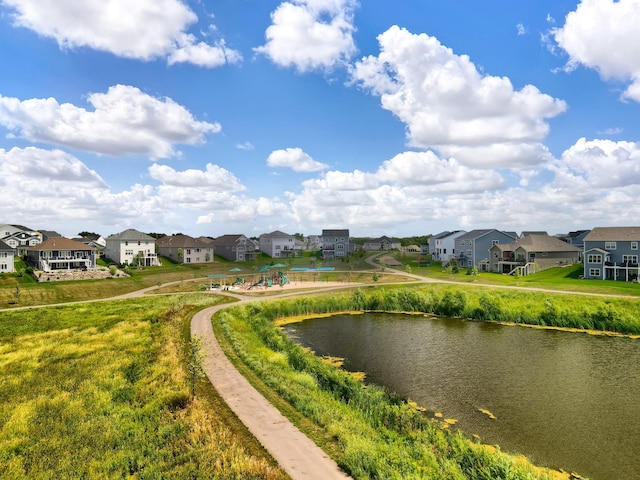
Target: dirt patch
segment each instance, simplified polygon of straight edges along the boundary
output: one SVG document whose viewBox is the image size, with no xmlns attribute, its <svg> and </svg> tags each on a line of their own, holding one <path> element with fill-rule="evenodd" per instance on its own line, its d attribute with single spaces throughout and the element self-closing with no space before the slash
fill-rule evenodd
<svg viewBox="0 0 640 480">
<path fill-rule="evenodd" d="M 387 266 L 402 266 L 403 264 L 396 259 L 390 256 L 386 255 L 379 257 L 378 260 L 381 264 L 383 264 Z"/>
</svg>

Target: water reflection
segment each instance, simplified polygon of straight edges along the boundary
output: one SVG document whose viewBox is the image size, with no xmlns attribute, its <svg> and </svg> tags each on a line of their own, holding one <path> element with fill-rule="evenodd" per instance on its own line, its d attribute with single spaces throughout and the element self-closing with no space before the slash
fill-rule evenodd
<svg viewBox="0 0 640 480">
<path fill-rule="evenodd" d="M 595 479 L 640 479 L 640 456 L 635 454 L 640 444 L 640 417 L 636 412 L 640 389 L 640 340 L 506 326 L 449 319 L 405 315 L 365 314 L 316 319 L 288 326 L 287 331 L 318 354 L 345 357 L 345 369 L 366 372 L 367 381 L 385 386 L 429 409 L 459 420 L 458 426 L 468 434 L 478 434 L 485 443 L 498 444 L 505 451 L 525 454 L 536 463 L 576 471 Z M 478 409 L 487 409 L 498 418 L 493 421 Z"/>
</svg>

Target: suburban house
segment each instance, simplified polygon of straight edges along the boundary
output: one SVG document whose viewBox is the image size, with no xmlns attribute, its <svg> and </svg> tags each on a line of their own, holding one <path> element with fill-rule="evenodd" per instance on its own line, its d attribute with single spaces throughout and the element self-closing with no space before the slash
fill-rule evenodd
<svg viewBox="0 0 640 480">
<path fill-rule="evenodd" d="M 514 242 L 518 237 L 515 232 L 506 232 L 495 229 L 480 229 L 467 232 L 457 237 L 454 242 L 455 256 L 461 267 L 477 267 L 484 271 L 489 271 L 489 249 L 496 244 L 505 244 Z"/>
<path fill-rule="evenodd" d="M 596 227 L 584 239 L 584 278 L 629 281 L 637 280 L 639 275 L 638 252 L 640 241 L 640 227 Z"/>
<path fill-rule="evenodd" d="M 455 258 L 455 239 L 466 233 L 464 230 L 449 232 L 451 231 L 445 231 L 435 235 L 431 236 L 428 240 L 428 253 L 431 254 L 434 261 L 447 261 L 451 258 Z"/>
<path fill-rule="evenodd" d="M 270 233 L 260 235 L 259 240 L 259 248 L 262 253 L 264 253 L 273 258 L 287 258 L 296 256 L 296 246 L 295 237 L 277 230 Z"/>
<path fill-rule="evenodd" d="M 14 262 L 15 254 L 14 249 L 1 240 L 0 241 L 0 273 L 11 273 L 15 271 L 15 266 Z"/>
<path fill-rule="evenodd" d="M 305 238 L 305 242 L 308 250 L 321 250 L 322 248 L 322 236 L 320 235 L 310 235 Z"/>
<path fill-rule="evenodd" d="M 399 240 L 391 238 L 387 236 L 383 236 L 376 239 L 369 240 L 364 243 L 363 248 L 366 251 L 377 251 L 399 249 L 401 248 L 401 244 Z"/>
<path fill-rule="evenodd" d="M 33 230 L 21 225 L 2 224 L 4 225 L 0 225 L 0 239 L 14 250 L 17 256 L 26 254 L 25 253 L 26 248 L 36 245 L 42 242 L 42 235 L 40 232 Z"/>
<path fill-rule="evenodd" d="M 169 258 L 180 263 L 206 263 L 214 261 L 214 247 L 212 243 L 203 241 L 186 235 L 180 234 L 177 235 L 165 236 L 156 240 L 159 255 Z"/>
<path fill-rule="evenodd" d="M 525 233 L 515 242 L 507 244 L 495 244 L 490 248 L 489 269 L 493 272 L 511 274 L 516 271 L 521 275 L 526 275 L 552 267 L 572 265 L 581 261 L 582 249 L 576 246 L 567 243 L 554 236 L 550 236 L 544 232 L 535 232 L 533 233 Z"/>
<path fill-rule="evenodd" d="M 214 246 L 216 255 L 231 261 L 248 261 L 255 260 L 259 251 L 255 242 L 244 235 L 240 234 L 228 234 L 213 239 L 212 243 Z"/>
<path fill-rule="evenodd" d="M 572 231 L 565 235 L 559 235 L 558 238 L 572 245 L 582 248 L 584 247 L 584 238 L 589 234 L 590 230 L 579 230 L 577 231 Z"/>
<path fill-rule="evenodd" d="M 45 230 L 39 230 L 40 233 L 42 237 L 43 242 L 44 241 L 50 238 L 59 238 L 64 236 L 55 231 Z"/>
<path fill-rule="evenodd" d="M 329 229 L 322 229 L 322 258 L 330 260 L 339 257 L 347 257 L 350 251 L 349 229 L 343 229 L 333 230 Z"/>
<path fill-rule="evenodd" d="M 26 248 L 25 260 L 36 269 L 47 272 L 55 270 L 88 269 L 93 269 L 96 265 L 96 261 L 95 248 L 79 242 L 63 237 L 51 238 L 35 246 Z"/>
<path fill-rule="evenodd" d="M 133 229 L 129 229 L 120 233 L 111 235 L 106 238 L 106 245 L 104 250 L 104 254 L 106 258 L 119 264 L 126 264 L 144 266 L 156 266 L 160 265 L 156 251 L 156 239 L 151 236 Z"/>
</svg>

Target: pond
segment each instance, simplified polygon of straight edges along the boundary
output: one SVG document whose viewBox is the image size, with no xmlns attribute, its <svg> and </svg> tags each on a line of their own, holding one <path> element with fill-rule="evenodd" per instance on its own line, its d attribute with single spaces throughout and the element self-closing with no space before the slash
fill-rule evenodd
<svg viewBox="0 0 640 480">
<path fill-rule="evenodd" d="M 368 382 L 384 386 L 430 410 L 458 420 L 458 426 L 469 436 L 476 433 L 485 444 L 498 445 L 503 451 L 525 455 L 536 464 L 573 471 L 596 480 L 640 479 L 640 414 L 640 339 L 604 336 L 412 315 L 368 313 L 361 315 L 339 315 L 328 318 L 312 319 L 286 326 L 286 332 L 302 345 L 308 346 L 318 354 L 345 358 L 344 369 L 365 372 Z M 492 419 L 480 409 L 491 412 L 496 418 Z"/>
</svg>

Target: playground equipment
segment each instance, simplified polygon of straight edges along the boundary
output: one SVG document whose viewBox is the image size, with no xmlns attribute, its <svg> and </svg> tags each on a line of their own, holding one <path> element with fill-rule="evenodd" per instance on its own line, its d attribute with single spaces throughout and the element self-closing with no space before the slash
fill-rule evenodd
<svg viewBox="0 0 640 480">
<path fill-rule="evenodd" d="M 289 283 L 289 281 L 282 271 L 279 271 L 278 274 L 280 278 L 280 285 L 282 286 L 288 283 Z"/>
</svg>

